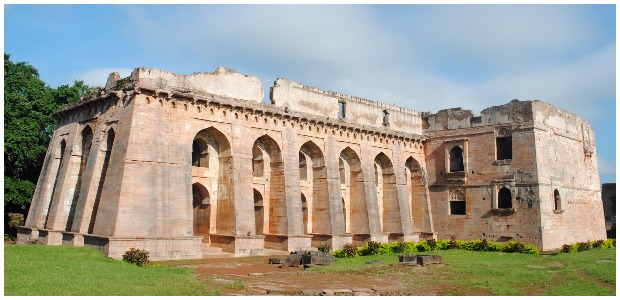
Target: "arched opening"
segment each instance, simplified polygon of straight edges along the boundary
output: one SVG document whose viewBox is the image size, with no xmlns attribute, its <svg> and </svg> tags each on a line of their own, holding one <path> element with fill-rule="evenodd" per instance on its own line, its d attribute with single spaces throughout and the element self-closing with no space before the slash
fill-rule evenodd
<svg viewBox="0 0 620 300">
<path fill-rule="evenodd" d="M 259 191 L 255 189 L 253 190 L 254 198 L 254 204 L 255 226 L 255 235 L 263 235 L 264 223 L 264 212 L 263 197 Z"/>
<path fill-rule="evenodd" d="M 203 138 L 198 138 L 193 140 L 192 147 L 192 166 L 197 167 L 209 168 L 209 150 L 208 139 L 203 136 Z"/>
<path fill-rule="evenodd" d="M 79 166 L 76 183 L 72 199 L 69 205 L 67 220 L 65 228 L 66 231 L 70 231 L 74 220 L 75 211 L 80 193 L 82 182 L 82 178 L 86 167 L 92 144 L 93 132 L 90 126 L 86 126 L 82 131 L 81 138 L 81 155 L 79 159 Z"/>
<path fill-rule="evenodd" d="M 46 206 L 47 206 L 47 210 L 45 213 L 45 220 L 43 226 L 43 228 L 47 228 L 47 225 L 50 213 L 52 202 L 52 201 L 57 190 L 58 181 L 58 177 L 61 169 L 63 165 L 64 154 L 66 149 L 66 142 L 64 139 L 60 141 L 59 148 L 59 152 L 56 156 L 58 157 L 58 162 L 55 164 L 57 165 L 56 174 L 54 178 L 54 181 L 50 197 Z"/>
<path fill-rule="evenodd" d="M 428 207 L 426 200 L 425 185 L 423 171 L 418 161 L 411 157 L 409 157 L 405 163 L 405 167 L 406 181 L 410 207 L 411 215 L 415 232 L 425 232 L 430 231 L 430 223 Z"/>
<path fill-rule="evenodd" d="M 252 150 L 253 154 L 254 178 L 253 183 L 255 188 L 262 193 L 262 197 L 266 200 L 263 205 L 264 209 L 263 223 L 268 225 L 264 229 L 263 233 L 274 234 L 285 234 L 288 230 L 288 224 L 286 206 L 286 202 L 284 198 L 284 180 L 282 158 L 281 151 L 279 146 L 274 139 L 267 135 L 263 135 L 255 141 Z"/>
<path fill-rule="evenodd" d="M 91 235 L 93 232 L 98 210 L 102 192 L 103 188 L 111 155 L 113 145 L 115 138 L 115 132 L 113 129 L 109 129 L 107 135 L 105 149 L 101 149 L 105 152 L 102 166 L 100 175 L 100 179 L 98 184 L 92 211 L 87 232 Z"/>
<path fill-rule="evenodd" d="M 460 147 L 456 146 L 451 149 L 449 153 L 450 157 L 450 172 L 460 172 L 464 171 L 463 155 L 463 151 Z"/>
<path fill-rule="evenodd" d="M 379 202 L 380 216 L 380 222 L 382 226 L 382 232 L 387 233 L 402 233 L 402 226 L 400 212 L 400 207 L 397 194 L 395 176 L 393 166 L 391 160 L 383 153 L 381 153 L 375 157 L 375 165 L 376 171 L 378 192 L 377 197 Z"/>
<path fill-rule="evenodd" d="M 209 240 L 210 226 L 211 206 L 210 203 L 210 198 L 208 190 L 202 185 L 198 183 L 192 184 L 193 206 L 193 228 L 194 236 L 202 236 L 206 238 L 202 241 L 206 242 Z"/>
<path fill-rule="evenodd" d="M 559 191 L 556 188 L 554 191 L 554 210 L 557 211 L 561 211 L 561 199 Z"/>
<path fill-rule="evenodd" d="M 364 185 L 364 181 L 360 159 L 356 152 L 349 147 L 340 152 L 339 160 L 341 165 L 340 171 L 341 193 L 343 200 L 343 208 L 345 224 L 345 232 L 356 234 L 369 234 L 369 229 L 367 205 Z"/>
<path fill-rule="evenodd" d="M 512 208 L 512 197 L 510 189 L 504 187 L 499 190 L 498 195 L 498 208 L 504 209 L 508 209 Z"/>
<path fill-rule="evenodd" d="M 306 193 L 309 209 L 309 226 L 313 234 L 331 234 L 331 220 L 327 189 L 327 176 L 323 153 L 317 145 L 310 141 L 302 145 L 300 149 L 300 157 L 304 156 L 307 166 L 312 168 L 308 172 L 307 179 L 301 181 L 302 193 Z M 302 172 L 301 167 L 299 172 Z"/>
<path fill-rule="evenodd" d="M 308 171 L 307 167 L 306 156 L 304 153 L 300 152 L 299 155 L 299 161 L 300 179 L 303 180 L 307 180 L 308 178 Z"/>
<path fill-rule="evenodd" d="M 302 205 L 303 225 L 303 233 L 306 234 L 309 232 L 308 223 L 308 205 L 306 199 L 306 197 L 302 192 L 301 197 Z"/>
<path fill-rule="evenodd" d="M 191 155 L 192 169 L 192 182 L 204 182 L 206 190 L 212 191 L 209 195 L 210 215 L 210 230 L 209 234 L 231 235 L 235 233 L 235 209 L 234 202 L 232 198 L 232 176 L 231 172 L 233 160 L 230 149 L 230 143 L 223 133 L 213 127 L 209 127 L 198 132 L 192 141 L 192 151 Z"/>
</svg>

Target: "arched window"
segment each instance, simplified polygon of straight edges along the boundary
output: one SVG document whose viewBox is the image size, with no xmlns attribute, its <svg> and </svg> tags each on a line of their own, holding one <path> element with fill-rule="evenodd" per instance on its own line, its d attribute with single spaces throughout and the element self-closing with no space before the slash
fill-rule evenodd
<svg viewBox="0 0 620 300">
<path fill-rule="evenodd" d="M 557 211 L 561 211 L 561 199 L 559 191 L 556 188 L 554 191 L 554 210 Z"/>
<path fill-rule="evenodd" d="M 498 208 L 503 209 L 501 208 L 508 209 L 512 208 L 512 197 L 510 189 L 504 187 L 499 190 L 498 195 Z"/>
<path fill-rule="evenodd" d="M 463 151 L 460 147 L 456 146 L 451 149 L 449 153 L 450 157 L 450 172 L 460 172 L 464 171 L 463 155 Z"/>
</svg>

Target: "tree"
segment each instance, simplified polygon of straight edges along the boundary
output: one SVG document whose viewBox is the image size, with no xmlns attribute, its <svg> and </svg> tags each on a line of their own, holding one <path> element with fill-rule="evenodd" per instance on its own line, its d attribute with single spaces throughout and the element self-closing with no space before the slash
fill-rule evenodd
<svg viewBox="0 0 620 300">
<path fill-rule="evenodd" d="M 91 88 L 82 81 L 75 81 L 72 86 L 62 85 L 55 89 L 49 87 L 40 79 L 37 69 L 25 62 L 10 62 L 10 55 L 4 54 L 4 184 L 4 206 L 5 212 L 16 212 L 27 213 L 28 209 L 52 134 L 55 127 L 55 120 L 51 116 L 59 107 L 77 100 Z"/>
</svg>

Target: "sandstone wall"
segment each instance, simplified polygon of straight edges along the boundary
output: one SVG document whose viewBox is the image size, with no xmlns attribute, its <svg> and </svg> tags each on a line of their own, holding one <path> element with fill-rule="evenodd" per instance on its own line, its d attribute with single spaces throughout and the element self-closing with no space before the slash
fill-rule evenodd
<svg viewBox="0 0 620 300">
<path fill-rule="evenodd" d="M 426 126 L 429 139 L 426 143 L 427 163 L 429 178 L 429 188 L 431 193 L 434 227 L 440 239 L 448 239 L 452 236 L 462 240 L 485 239 L 495 241 L 504 241 L 510 238 L 541 246 L 540 233 L 540 210 L 538 202 L 536 155 L 534 144 L 534 128 L 528 113 L 531 109 L 531 103 L 514 101 L 506 105 L 493 107 L 483 110 L 480 117 L 474 117 L 471 111 L 458 109 L 441 110 L 436 114 L 425 115 Z M 510 130 L 512 139 L 512 160 L 498 160 L 496 152 L 496 139 L 501 128 Z M 456 146 L 463 148 L 464 172 L 450 172 L 449 163 L 449 150 Z M 505 210 L 498 210 L 498 190 L 505 187 L 511 191 L 513 211 Z M 458 192 L 464 194 L 466 203 L 464 215 L 451 213 L 450 202 Z"/>
<path fill-rule="evenodd" d="M 389 129 L 414 134 L 422 134 L 420 113 L 416 111 L 391 105 L 333 92 L 320 90 L 316 88 L 305 86 L 287 79 L 279 78 L 275 82 L 271 90 L 271 100 L 276 106 L 285 107 L 292 110 L 333 119 L 338 119 L 355 124 Z M 344 116 L 338 112 L 343 109 Z"/>
<path fill-rule="evenodd" d="M 538 101 L 533 103 L 536 132 L 537 164 L 539 175 L 541 210 L 541 229 L 546 248 L 558 248 L 565 244 L 581 241 L 604 239 L 606 235 L 605 230 L 595 143 L 594 134 L 588 122 L 570 113 Z M 560 197 L 560 209 L 554 209 L 555 202 L 554 193 L 557 189 Z"/>
</svg>

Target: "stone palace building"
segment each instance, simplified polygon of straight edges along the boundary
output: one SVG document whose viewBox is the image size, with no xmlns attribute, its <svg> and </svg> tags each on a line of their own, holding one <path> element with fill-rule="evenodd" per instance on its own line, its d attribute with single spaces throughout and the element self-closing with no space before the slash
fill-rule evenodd
<svg viewBox="0 0 620 300">
<path fill-rule="evenodd" d="M 270 91 L 271 104 L 264 103 L 260 79 L 220 67 L 213 73 L 198 73 L 186 76 L 153 69 L 138 68 L 126 79 L 112 72 L 103 92 L 61 108 L 54 116 L 57 121 L 25 225 L 18 230 L 18 242 L 96 247 L 111 257 L 118 258 L 131 247 L 149 250 L 152 259 L 177 259 L 200 258 L 204 251 L 218 250 L 243 255 L 261 255 L 266 248 L 290 251 L 308 249 L 328 242 L 334 250 L 347 243 L 414 241 L 427 238 L 500 241 L 515 240 L 533 244 L 543 250 L 558 249 L 564 244 L 606 238 L 594 134 L 587 121 L 540 101 L 515 101 L 485 109 L 478 117 L 460 107 L 425 113 L 329 91 L 324 91 L 285 79 L 277 79 Z"/>
</svg>

